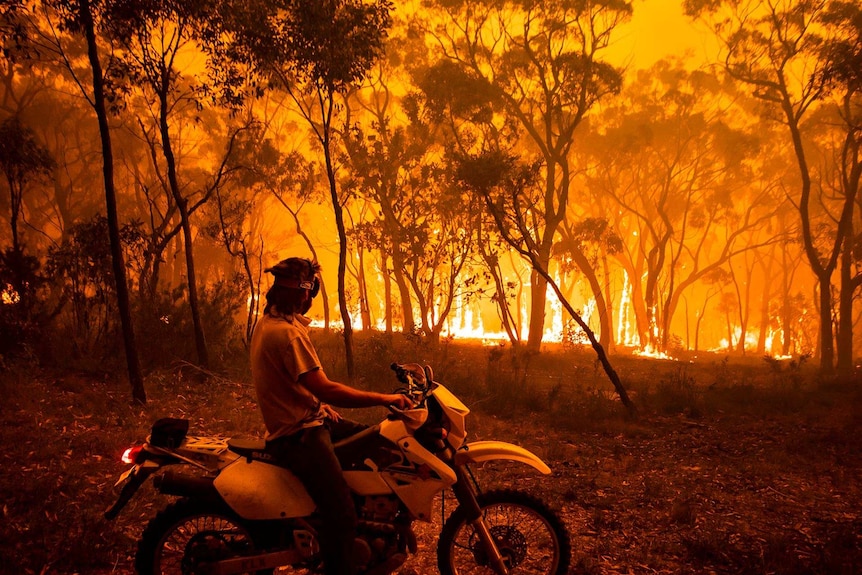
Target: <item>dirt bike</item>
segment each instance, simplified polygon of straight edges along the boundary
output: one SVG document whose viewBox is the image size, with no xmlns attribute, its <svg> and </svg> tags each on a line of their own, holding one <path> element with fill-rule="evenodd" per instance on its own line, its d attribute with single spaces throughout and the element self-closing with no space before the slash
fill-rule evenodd
<svg viewBox="0 0 862 575">
<path fill-rule="evenodd" d="M 508 460 L 526 464 L 546 475 L 551 470 L 538 456 L 519 446 L 497 441 L 466 442 L 465 420 L 470 410 L 442 384 L 434 381 L 430 366 L 392 364 L 398 380 L 406 386 L 397 390 L 412 397 L 415 407 L 404 411 L 391 407 L 386 419 L 334 445 L 355 501 L 360 522 L 354 548 L 354 564 L 363 575 L 384 575 L 397 570 L 418 547 L 412 525 L 415 520 L 431 522 L 434 502 L 442 491 L 451 489 L 459 505 L 444 522 L 437 546 L 437 562 L 441 575 L 489 574 L 564 575 L 568 570 L 571 555 L 569 533 L 558 515 L 537 497 L 519 490 L 480 491 L 470 465 L 493 460 Z M 263 440 L 189 436 L 187 420 L 163 419 L 155 423 L 146 442 L 125 451 L 124 462 L 132 464 L 115 485 L 122 485 L 116 502 L 105 511 L 106 518 L 114 519 L 149 477 L 160 493 L 182 497 L 157 514 L 148 524 L 139 541 L 134 565 L 140 574 L 194 574 L 223 575 L 245 573 L 321 573 L 323 562 L 317 540 L 319 524 L 314 504 L 299 480 L 285 468 L 276 465 Z"/>
</svg>

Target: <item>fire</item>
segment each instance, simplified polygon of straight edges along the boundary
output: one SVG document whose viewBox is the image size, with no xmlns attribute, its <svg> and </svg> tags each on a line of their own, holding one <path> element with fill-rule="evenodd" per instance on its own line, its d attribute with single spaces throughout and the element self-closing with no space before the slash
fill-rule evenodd
<svg viewBox="0 0 862 575">
<path fill-rule="evenodd" d="M 7 283 L 5 288 L 0 294 L 0 303 L 7 305 L 17 304 L 20 300 L 20 296 L 17 292 L 12 285 Z"/>
<path fill-rule="evenodd" d="M 718 346 L 709 350 L 713 352 L 725 352 L 731 349 L 738 349 L 740 340 L 743 340 L 743 347 L 745 351 L 756 351 L 758 347 L 760 335 L 758 331 L 748 329 L 744 335 L 740 326 L 734 326 L 732 329 L 732 336 L 730 340 L 726 337 L 721 339 Z M 780 335 L 783 331 L 770 329 L 766 333 L 764 340 L 764 346 L 765 352 L 775 359 L 783 360 L 788 359 L 792 359 L 793 355 L 772 354 L 773 346 L 777 344 L 780 348 Z"/>
<path fill-rule="evenodd" d="M 623 271 L 623 288 L 621 294 L 621 300 L 617 314 L 618 318 L 618 325 L 617 329 L 618 335 L 618 340 L 621 345 L 632 347 L 640 347 L 640 340 L 636 330 L 633 325 L 632 318 L 631 296 L 632 288 L 627 272 Z"/>
<path fill-rule="evenodd" d="M 671 356 L 664 352 L 653 349 L 652 346 L 648 345 L 641 349 L 637 349 L 632 352 L 634 356 L 647 357 L 655 359 L 677 361 L 677 358 Z"/>
</svg>

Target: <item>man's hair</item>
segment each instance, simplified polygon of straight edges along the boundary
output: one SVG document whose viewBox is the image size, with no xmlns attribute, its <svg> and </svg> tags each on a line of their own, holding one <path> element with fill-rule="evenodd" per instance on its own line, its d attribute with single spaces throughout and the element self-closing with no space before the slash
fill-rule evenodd
<svg viewBox="0 0 862 575">
<path fill-rule="evenodd" d="M 314 282 L 317 275 L 321 269 L 319 264 L 308 259 L 296 257 L 292 257 L 281 261 L 277 264 L 264 270 L 265 272 L 273 274 L 275 282 L 265 295 L 267 303 L 264 309 L 264 315 L 291 315 L 295 313 L 304 313 L 307 309 L 303 309 L 305 300 L 304 288 L 288 287 L 282 284 L 291 282 L 279 282 L 279 280 L 294 280 L 298 282 Z"/>
</svg>

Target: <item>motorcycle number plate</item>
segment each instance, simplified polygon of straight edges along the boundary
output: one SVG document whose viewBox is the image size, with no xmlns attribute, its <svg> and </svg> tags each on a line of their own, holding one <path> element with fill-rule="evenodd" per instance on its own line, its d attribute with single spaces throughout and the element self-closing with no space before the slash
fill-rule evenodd
<svg viewBox="0 0 862 575">
<path fill-rule="evenodd" d="M 118 486 L 128 479 L 137 468 L 139 466 L 135 465 L 122 474 L 114 485 L 114 488 Z"/>
</svg>

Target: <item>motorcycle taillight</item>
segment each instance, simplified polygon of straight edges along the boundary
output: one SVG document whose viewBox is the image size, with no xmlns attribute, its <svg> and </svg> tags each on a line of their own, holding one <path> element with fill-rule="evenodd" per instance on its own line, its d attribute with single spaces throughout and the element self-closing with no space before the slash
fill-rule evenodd
<svg viewBox="0 0 862 575">
<path fill-rule="evenodd" d="M 139 445 L 128 448 L 124 453 L 122 457 L 122 462 L 129 464 L 134 464 L 139 462 L 138 460 L 144 447 Z"/>
</svg>

